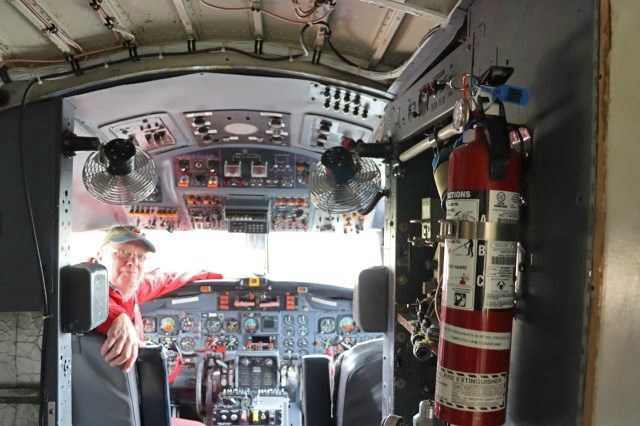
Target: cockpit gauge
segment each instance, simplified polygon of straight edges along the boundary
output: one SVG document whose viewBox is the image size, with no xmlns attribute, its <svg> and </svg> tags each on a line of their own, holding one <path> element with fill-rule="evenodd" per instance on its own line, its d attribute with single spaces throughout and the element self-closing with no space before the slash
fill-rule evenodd
<svg viewBox="0 0 640 426">
<path fill-rule="evenodd" d="M 251 317 L 247 318 L 243 321 L 243 327 L 245 331 L 252 333 L 258 330 L 258 322 L 256 318 Z"/>
<path fill-rule="evenodd" d="M 293 327 L 289 326 L 284 329 L 284 334 L 287 336 L 293 336 L 295 333 L 295 329 Z"/>
<path fill-rule="evenodd" d="M 217 336 L 214 335 L 206 337 L 205 341 L 205 345 L 207 349 L 213 349 L 217 348 L 220 340 L 221 339 Z"/>
<path fill-rule="evenodd" d="M 193 332 L 196 326 L 196 323 L 192 317 L 188 316 L 181 318 L 180 321 L 180 331 L 185 332 Z"/>
<path fill-rule="evenodd" d="M 309 334 L 309 330 L 307 326 L 306 325 L 302 325 L 298 327 L 298 334 L 301 336 L 306 336 Z"/>
<path fill-rule="evenodd" d="M 287 314 L 283 316 L 283 322 L 288 325 L 289 325 L 293 324 L 294 320 L 294 319 L 293 315 Z"/>
<path fill-rule="evenodd" d="M 320 333 L 325 334 L 330 334 L 334 332 L 336 327 L 336 322 L 334 318 L 329 317 L 325 317 L 325 318 L 320 319 L 319 325 Z"/>
<path fill-rule="evenodd" d="M 298 347 L 303 348 L 307 347 L 308 346 L 308 342 L 307 339 L 301 338 L 299 338 L 297 344 L 298 342 Z"/>
<path fill-rule="evenodd" d="M 219 318 L 215 317 L 210 317 L 212 318 L 208 318 L 205 322 L 205 329 L 210 333 L 219 333 L 222 328 L 222 322 Z"/>
<path fill-rule="evenodd" d="M 223 322 L 223 327 L 224 331 L 231 333 L 239 332 L 238 331 L 239 329 L 239 325 L 238 321 L 234 318 L 229 318 Z"/>
<path fill-rule="evenodd" d="M 321 346 L 321 348 L 325 350 L 332 346 L 333 342 L 333 339 L 329 337 L 325 337 L 327 338 L 323 338 L 314 342 L 314 344 Z"/>
<path fill-rule="evenodd" d="M 344 316 L 346 317 L 341 318 L 339 322 L 339 327 L 343 334 L 349 334 L 355 331 L 356 329 L 356 323 L 353 317 L 349 316 Z"/>
<path fill-rule="evenodd" d="M 144 333 L 154 333 L 156 330 L 156 319 L 152 317 L 143 317 L 142 322 L 143 320 L 143 329 Z"/>
<path fill-rule="evenodd" d="M 310 353 L 306 350 L 299 350 L 298 353 L 300 357 L 303 357 L 309 354 Z"/>
<path fill-rule="evenodd" d="M 180 349 L 185 352 L 192 352 L 194 351 L 196 346 L 196 342 L 194 338 L 189 336 L 185 336 L 187 337 L 183 337 L 180 341 Z"/>
<path fill-rule="evenodd" d="M 239 342 L 237 337 L 235 336 L 228 336 L 228 340 L 226 342 L 225 346 L 228 351 L 234 351 L 238 349 Z"/>
<path fill-rule="evenodd" d="M 294 340 L 290 338 L 286 338 L 285 340 L 284 338 L 283 344 L 285 348 L 292 348 L 296 345 L 295 344 Z"/>
<path fill-rule="evenodd" d="M 306 315 L 302 314 L 303 315 L 299 315 L 297 319 L 299 324 L 306 325 L 308 322 L 308 317 Z"/>
<path fill-rule="evenodd" d="M 175 319 L 171 317 L 165 317 L 160 320 L 159 328 L 164 334 L 169 335 L 173 334 L 177 331 Z"/>
</svg>

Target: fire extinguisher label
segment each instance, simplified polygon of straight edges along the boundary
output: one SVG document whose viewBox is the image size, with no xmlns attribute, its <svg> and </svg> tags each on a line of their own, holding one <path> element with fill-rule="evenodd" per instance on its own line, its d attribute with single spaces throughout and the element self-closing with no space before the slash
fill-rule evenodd
<svg viewBox="0 0 640 426">
<path fill-rule="evenodd" d="M 491 332 L 468 329 L 451 325 L 452 324 L 444 323 L 441 326 L 441 334 L 446 341 L 459 345 L 481 349 L 502 350 L 510 350 L 511 333 L 507 332 Z"/>
<path fill-rule="evenodd" d="M 446 239 L 445 244 L 445 262 L 448 266 L 446 277 L 445 303 L 447 307 L 464 310 L 507 309 L 513 308 L 515 264 L 517 246 L 515 242 L 477 240 L 473 239 Z M 446 219 L 502 223 L 517 223 L 519 215 L 520 195 L 514 192 L 490 190 L 492 191 L 451 191 L 448 195 L 446 206 Z"/>
<path fill-rule="evenodd" d="M 515 242 L 493 241 L 486 242 L 485 270 L 484 300 L 483 307 L 486 309 L 506 309 L 513 308 L 515 293 L 514 279 L 517 249 L 517 245 Z"/>
<path fill-rule="evenodd" d="M 487 412 L 505 410 L 507 381 L 507 372 L 496 374 L 472 374 L 452 370 L 438 366 L 435 394 L 436 401 L 445 406 L 459 410 L 475 412 Z"/>
</svg>

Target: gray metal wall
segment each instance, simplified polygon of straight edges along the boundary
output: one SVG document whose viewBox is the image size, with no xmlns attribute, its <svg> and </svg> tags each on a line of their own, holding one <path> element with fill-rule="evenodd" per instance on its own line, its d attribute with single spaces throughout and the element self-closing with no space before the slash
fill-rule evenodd
<svg viewBox="0 0 640 426">
<path fill-rule="evenodd" d="M 45 346 L 46 404 L 46 421 L 64 425 L 71 424 L 70 337 L 59 330 L 59 268 L 69 263 L 71 220 L 71 160 L 62 157 L 63 130 L 71 128 L 73 121 L 73 111 L 58 98 L 28 106 L 21 117 L 20 111 L 16 109 L 0 113 L 0 130 L 3 152 L 0 156 L 0 177 L 4 185 L 0 208 L 0 330 L 0 366 L 7 367 L 0 379 L 0 387 L 3 391 L 0 406 L 0 424 L 36 424 L 38 417 L 37 391 L 41 374 L 41 351 Z M 36 245 L 29 217 L 25 191 L 30 195 L 37 241 Z M 44 310 L 43 282 L 46 288 L 50 318 L 44 320 L 41 314 Z M 23 169 L 26 176 L 26 188 L 23 179 Z M 39 250 L 40 256 L 38 261 L 36 246 Z M 22 144 L 22 156 L 19 149 Z"/>
<path fill-rule="evenodd" d="M 525 230 L 524 245 L 533 255 L 533 267 L 526 272 L 525 293 L 519 302 L 514 326 L 508 400 L 508 424 L 519 425 L 539 424 L 550 425 L 578 424 L 581 420 L 588 303 L 591 254 L 596 117 L 597 43 L 597 0 L 572 1 L 476 0 L 469 10 L 467 35 L 460 47 L 398 97 L 389 123 L 394 140 L 400 141 L 419 134 L 443 112 L 436 110 L 417 117 L 412 115 L 420 88 L 440 73 L 447 75 L 468 71 L 478 75 L 494 64 L 514 66 L 515 72 L 509 83 L 531 89 L 531 101 L 527 107 L 508 107 L 506 116 L 510 122 L 524 123 L 532 130 L 535 145 L 532 160 L 524 178 L 523 194 L 528 204 L 528 214 L 522 219 Z M 398 222 L 406 205 L 420 205 L 416 194 L 397 190 L 395 194 Z M 387 355 L 402 354 L 395 357 L 395 362 L 407 362 L 401 349 L 406 343 L 395 341 L 395 347 L 388 349 Z M 406 408 L 396 397 L 408 392 L 395 386 L 395 409 L 407 418 Z M 410 161 L 428 169 L 430 163 L 430 155 L 424 154 Z M 396 303 L 403 303 L 407 290 L 395 283 Z M 397 189 L 417 181 L 411 174 L 394 184 Z M 444 109 L 460 94 L 445 92 L 442 103 Z M 429 192 L 430 183 L 424 182 L 423 193 Z M 401 264 L 403 253 L 395 252 L 396 258 Z M 423 390 L 417 385 L 413 390 L 418 394 Z"/>
</svg>

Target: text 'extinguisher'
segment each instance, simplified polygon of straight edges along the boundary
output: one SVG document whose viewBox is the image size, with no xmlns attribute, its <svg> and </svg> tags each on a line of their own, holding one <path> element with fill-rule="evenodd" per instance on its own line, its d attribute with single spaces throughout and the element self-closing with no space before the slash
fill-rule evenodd
<svg viewBox="0 0 640 426">
<path fill-rule="evenodd" d="M 519 154 L 511 148 L 506 137 L 504 117 L 489 118 L 467 134 L 463 145 L 454 150 L 449 159 L 448 188 L 446 203 L 446 219 L 464 231 L 446 239 L 443 278 L 443 290 L 434 411 L 438 418 L 455 425 L 491 426 L 504 424 L 506 415 L 506 398 L 515 291 L 514 287 L 517 245 L 515 233 L 501 232 L 506 229 L 513 231 L 519 219 L 520 200 L 519 187 L 521 164 Z"/>
</svg>

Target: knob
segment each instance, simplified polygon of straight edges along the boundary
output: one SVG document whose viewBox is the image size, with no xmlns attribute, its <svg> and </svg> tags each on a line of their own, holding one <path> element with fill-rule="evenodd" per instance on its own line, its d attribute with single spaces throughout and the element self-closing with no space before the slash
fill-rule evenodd
<svg viewBox="0 0 640 426">
<path fill-rule="evenodd" d="M 202 116 L 198 116 L 194 118 L 193 123 L 197 126 L 201 126 L 205 124 L 206 122 L 205 118 Z"/>
</svg>

